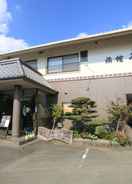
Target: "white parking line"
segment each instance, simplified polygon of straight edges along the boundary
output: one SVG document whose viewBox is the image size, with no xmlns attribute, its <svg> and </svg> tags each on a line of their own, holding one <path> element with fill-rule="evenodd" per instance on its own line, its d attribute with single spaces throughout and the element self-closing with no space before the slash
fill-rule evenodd
<svg viewBox="0 0 132 184">
<path fill-rule="evenodd" d="M 87 148 L 82 156 L 82 159 L 86 159 L 87 155 L 89 151 L 89 148 Z"/>
<path fill-rule="evenodd" d="M 81 162 L 79 166 L 79 168 L 82 168 L 84 161 L 87 157 L 88 154 L 90 150 L 91 149 L 87 148 L 86 149 L 82 156 L 81 157 Z"/>
</svg>

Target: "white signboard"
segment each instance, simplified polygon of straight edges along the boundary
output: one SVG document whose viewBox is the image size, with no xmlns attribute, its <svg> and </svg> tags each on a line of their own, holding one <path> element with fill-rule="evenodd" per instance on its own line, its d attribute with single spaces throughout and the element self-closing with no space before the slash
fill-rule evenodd
<svg viewBox="0 0 132 184">
<path fill-rule="evenodd" d="M 1 122 L 0 125 L 1 128 L 8 128 L 9 127 L 10 119 L 11 121 L 11 116 L 2 116 Z"/>
</svg>

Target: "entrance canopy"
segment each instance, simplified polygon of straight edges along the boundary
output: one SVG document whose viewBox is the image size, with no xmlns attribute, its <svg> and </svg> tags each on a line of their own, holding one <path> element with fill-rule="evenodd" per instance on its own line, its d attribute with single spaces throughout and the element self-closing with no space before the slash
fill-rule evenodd
<svg viewBox="0 0 132 184">
<path fill-rule="evenodd" d="M 44 78 L 40 73 L 33 69 L 25 63 L 21 61 L 17 58 L 18 59 L 13 59 L 5 60 L 0 62 L 0 90 L 9 90 L 14 89 L 14 86 L 20 85 L 24 88 L 36 88 L 45 92 L 49 94 L 55 94 L 57 93 Z"/>
</svg>

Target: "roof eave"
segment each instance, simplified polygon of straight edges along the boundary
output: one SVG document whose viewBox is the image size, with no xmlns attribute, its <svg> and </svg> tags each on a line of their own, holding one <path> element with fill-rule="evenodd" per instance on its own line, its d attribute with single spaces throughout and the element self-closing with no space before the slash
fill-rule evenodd
<svg viewBox="0 0 132 184">
<path fill-rule="evenodd" d="M 97 41 L 95 40 L 105 39 L 113 37 L 121 36 L 125 35 L 132 34 L 132 28 L 127 28 L 123 29 L 120 29 L 108 32 L 102 33 L 91 35 L 90 35 L 83 37 L 78 37 L 70 39 L 59 41 L 49 43 L 36 46 L 34 46 L 20 50 L 7 52 L 7 53 L 0 54 L 0 57 L 7 57 L 16 55 L 29 53 L 34 52 L 40 52 L 40 51 L 56 47 L 62 46 L 66 46 L 72 44 L 76 44 L 86 42 Z"/>
</svg>

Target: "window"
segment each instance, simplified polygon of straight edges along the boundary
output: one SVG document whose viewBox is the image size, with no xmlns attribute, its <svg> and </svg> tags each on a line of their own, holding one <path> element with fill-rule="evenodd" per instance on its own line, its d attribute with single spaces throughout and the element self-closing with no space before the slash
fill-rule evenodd
<svg viewBox="0 0 132 184">
<path fill-rule="evenodd" d="M 62 58 L 60 57 L 52 57 L 54 58 L 49 58 L 48 63 L 48 73 L 57 73 L 62 71 Z"/>
<path fill-rule="evenodd" d="M 88 51 L 86 49 L 85 51 L 81 51 L 80 54 L 80 61 L 83 62 L 87 62 L 88 60 Z"/>
<path fill-rule="evenodd" d="M 132 104 L 132 94 L 126 94 L 127 104 L 129 104 L 127 105 Z"/>
<path fill-rule="evenodd" d="M 27 61 L 26 64 L 30 66 L 32 68 L 36 70 L 37 70 L 37 60 L 29 60 L 31 61 Z"/>
<path fill-rule="evenodd" d="M 48 73 L 53 73 L 66 72 L 75 71 L 79 70 L 79 58 L 78 54 L 72 54 L 70 55 L 55 57 L 48 58 Z"/>
<path fill-rule="evenodd" d="M 68 55 L 63 57 L 63 69 L 64 73 L 66 71 L 75 71 L 79 70 L 79 59 L 78 54 L 74 54 L 72 55 Z"/>
</svg>

